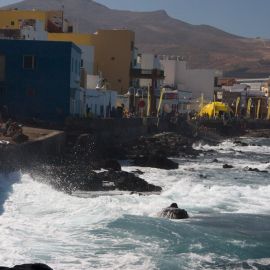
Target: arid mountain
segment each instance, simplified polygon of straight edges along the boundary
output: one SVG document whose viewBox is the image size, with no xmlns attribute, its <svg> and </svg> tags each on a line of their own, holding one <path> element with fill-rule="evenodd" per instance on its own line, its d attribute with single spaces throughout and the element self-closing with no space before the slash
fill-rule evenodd
<svg viewBox="0 0 270 270">
<path fill-rule="evenodd" d="M 140 51 L 160 54 L 179 55 L 188 61 L 190 66 L 194 68 L 217 68 L 226 71 L 228 75 L 243 76 L 269 76 L 270 72 L 270 41 L 259 39 L 253 39 L 236 36 L 207 25 L 192 25 L 170 17 L 166 12 L 162 10 L 151 12 L 137 12 L 113 10 L 106 7 L 91 0 L 26 0 L 10 6 L 7 8 L 30 9 L 61 9 L 64 5 L 65 17 L 74 22 L 76 31 L 93 33 L 98 29 L 127 28 L 136 31 L 136 43 Z"/>
</svg>

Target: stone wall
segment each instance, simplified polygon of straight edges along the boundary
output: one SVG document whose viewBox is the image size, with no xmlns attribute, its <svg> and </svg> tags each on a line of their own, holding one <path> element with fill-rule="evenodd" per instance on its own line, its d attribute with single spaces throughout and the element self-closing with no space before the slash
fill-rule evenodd
<svg viewBox="0 0 270 270">
<path fill-rule="evenodd" d="M 160 120 L 157 128 L 157 118 L 124 118 L 122 119 L 69 119 L 66 124 L 67 132 L 69 134 L 74 134 L 89 133 L 95 135 L 99 141 L 106 143 L 126 142 L 136 138 L 150 134 L 154 132 L 160 132 L 168 130 L 169 126 L 167 121 Z"/>
<path fill-rule="evenodd" d="M 10 164 L 21 164 L 26 165 L 40 158 L 43 158 L 47 156 L 61 153 L 65 145 L 65 141 L 66 137 L 64 132 L 60 131 L 41 129 L 29 128 L 25 128 L 29 130 L 27 130 L 26 134 L 31 134 L 32 137 L 30 141 L 20 144 L 0 145 L 0 163 L 4 164 L 4 163 L 8 162 Z M 36 134 L 36 138 L 34 138 L 34 134 Z"/>
</svg>

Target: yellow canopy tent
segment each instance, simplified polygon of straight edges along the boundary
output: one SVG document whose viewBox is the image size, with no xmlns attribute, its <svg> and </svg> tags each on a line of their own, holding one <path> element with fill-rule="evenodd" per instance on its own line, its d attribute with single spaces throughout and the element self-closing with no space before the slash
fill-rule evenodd
<svg viewBox="0 0 270 270">
<path fill-rule="evenodd" d="M 222 113 L 225 113 L 230 114 L 228 113 L 232 112 L 231 108 L 227 105 L 221 102 L 213 102 L 204 106 L 199 113 L 199 116 L 208 116 L 210 118 L 215 116 L 219 116 L 221 112 Z"/>
</svg>

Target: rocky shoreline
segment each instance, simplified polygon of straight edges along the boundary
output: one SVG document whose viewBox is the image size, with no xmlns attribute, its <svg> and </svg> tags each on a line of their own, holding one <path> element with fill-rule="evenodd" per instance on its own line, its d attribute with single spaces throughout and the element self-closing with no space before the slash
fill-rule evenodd
<svg viewBox="0 0 270 270">
<path fill-rule="evenodd" d="M 9 268 L 10 267 L 1 267 L 0 265 L 0 270 L 10 270 L 8 269 L 13 270 L 11 269 L 18 270 L 54 270 L 47 265 L 43 264 L 38 264 L 38 263 L 36 264 L 27 264 L 17 265 L 13 267 Z"/>
<path fill-rule="evenodd" d="M 118 160 L 129 160 L 131 166 L 149 167 L 167 170 L 174 170 L 178 168 L 178 164 L 170 158 L 181 157 L 191 159 L 196 158 L 202 151 L 192 149 L 193 143 L 202 140 L 212 144 L 217 144 L 222 140 L 230 136 L 225 137 L 218 133 L 210 129 L 195 129 L 191 126 L 185 125 L 181 125 L 180 129 L 173 132 L 166 132 L 147 136 L 143 136 L 125 143 L 112 144 L 101 141 L 93 134 L 81 134 L 75 139 L 69 140 L 62 154 L 57 156 L 48 156 L 33 160 L 23 160 L 15 155 L 8 156 L 4 155 L 0 156 L 0 171 L 5 172 L 16 169 L 21 169 L 31 174 L 34 180 L 46 183 L 57 189 L 71 194 L 71 193 L 79 190 L 96 192 L 97 191 L 107 192 L 114 191 L 127 191 L 133 193 L 148 194 L 161 192 L 163 188 L 147 183 L 143 178 L 141 171 L 128 172 L 122 171 L 121 166 Z M 270 136 L 270 130 L 245 131 L 246 136 Z M 244 145 L 245 143 L 235 137 L 235 143 L 239 145 Z M 224 169 L 231 166 L 227 164 L 224 164 Z"/>
<path fill-rule="evenodd" d="M 168 170 L 177 169 L 179 165 L 168 157 L 175 157 L 182 156 L 194 158 L 200 153 L 192 148 L 194 140 L 175 133 L 163 133 L 147 137 L 141 137 L 134 141 L 125 144 L 111 145 L 104 145 L 96 142 L 90 134 L 83 134 L 78 137 L 75 143 L 66 148 L 65 152 L 61 156 L 51 157 L 37 161 L 25 170 L 30 171 L 33 178 L 38 181 L 44 182 L 59 190 L 69 193 L 79 190 L 86 191 L 128 191 L 133 193 L 148 194 L 161 192 L 163 188 L 148 183 L 140 177 L 143 173 L 139 171 L 129 172 L 122 171 L 121 166 L 117 159 L 128 160 L 132 166 L 150 167 Z"/>
</svg>

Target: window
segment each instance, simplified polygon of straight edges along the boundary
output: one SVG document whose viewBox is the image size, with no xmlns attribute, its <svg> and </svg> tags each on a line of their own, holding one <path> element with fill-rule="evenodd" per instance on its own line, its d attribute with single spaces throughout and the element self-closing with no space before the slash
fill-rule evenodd
<svg viewBox="0 0 270 270">
<path fill-rule="evenodd" d="M 71 71 L 74 72 L 74 59 L 72 57 L 71 66 Z"/>
<path fill-rule="evenodd" d="M 81 60 L 81 67 L 85 66 L 84 65 L 84 62 L 82 58 Z"/>
<path fill-rule="evenodd" d="M 35 56 L 31 55 L 26 55 L 24 56 L 23 57 L 23 68 L 26 69 L 31 69 L 31 70 L 35 69 L 36 63 L 36 61 Z"/>
<path fill-rule="evenodd" d="M 14 21 L 11 21 L 11 26 L 14 26 L 15 25 Z"/>
</svg>

